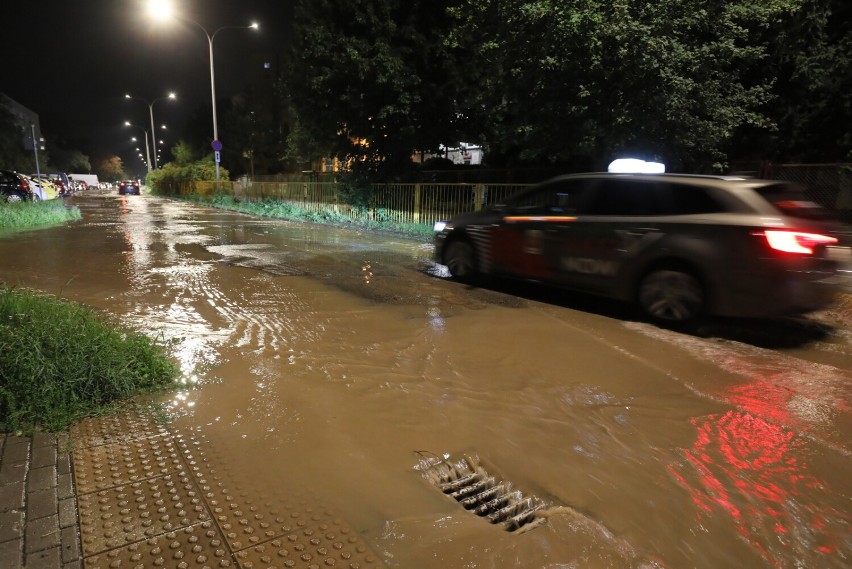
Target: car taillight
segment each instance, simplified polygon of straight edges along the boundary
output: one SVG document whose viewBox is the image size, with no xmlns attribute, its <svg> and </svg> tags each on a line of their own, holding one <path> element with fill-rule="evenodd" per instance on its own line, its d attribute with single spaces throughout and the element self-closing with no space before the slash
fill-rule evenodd
<svg viewBox="0 0 852 569">
<path fill-rule="evenodd" d="M 761 233 L 755 234 L 764 236 L 767 242 L 772 249 L 782 252 L 808 255 L 813 254 L 816 247 L 836 244 L 839 239 L 825 235 L 801 232 L 778 230 L 766 230 Z"/>
<path fill-rule="evenodd" d="M 30 188 L 28 183 L 26 179 L 22 178 L 20 180 L 22 189 L 27 192 L 29 192 Z"/>
</svg>

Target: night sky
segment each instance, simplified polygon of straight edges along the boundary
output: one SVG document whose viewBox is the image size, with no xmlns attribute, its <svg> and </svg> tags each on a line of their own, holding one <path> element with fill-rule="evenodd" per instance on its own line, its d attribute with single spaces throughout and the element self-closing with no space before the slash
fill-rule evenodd
<svg viewBox="0 0 852 569">
<path fill-rule="evenodd" d="M 84 151 L 117 153 L 126 162 L 134 158 L 130 136 L 143 136 L 140 130 L 122 126 L 125 119 L 144 127 L 150 124 L 148 106 L 142 101 L 124 99 L 125 92 L 149 101 L 176 91 L 178 101 L 161 100 L 154 104 L 154 121 L 166 124 L 172 132 L 170 143 L 176 142 L 177 131 L 200 104 L 210 104 L 210 82 L 207 38 L 198 26 L 182 21 L 158 22 L 147 16 L 146 0 L 0 0 L 0 90 L 39 115 L 42 132 L 50 139 L 57 136 L 73 141 L 84 141 Z M 257 20 L 261 30 L 225 29 L 215 36 L 214 55 L 217 100 L 244 90 L 254 54 L 280 53 L 284 49 L 291 16 L 290 0 L 172 0 L 175 11 L 197 22 L 211 33 L 223 26 L 246 26 Z"/>
</svg>

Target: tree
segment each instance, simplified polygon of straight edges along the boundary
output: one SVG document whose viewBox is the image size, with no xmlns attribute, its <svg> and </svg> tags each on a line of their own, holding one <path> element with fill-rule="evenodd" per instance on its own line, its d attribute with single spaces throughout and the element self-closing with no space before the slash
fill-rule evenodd
<svg viewBox="0 0 852 569">
<path fill-rule="evenodd" d="M 183 166 L 187 165 L 196 160 L 199 154 L 193 148 L 189 143 L 182 139 L 172 147 L 171 152 L 176 165 Z"/>
<path fill-rule="evenodd" d="M 852 160 L 852 25 L 852 7 L 846 0 L 805 0 L 798 9 L 777 20 L 765 32 L 766 42 L 772 45 L 765 66 L 775 81 L 772 91 L 774 97 L 764 110 L 778 127 L 770 131 L 744 130 L 734 146 L 734 151 L 749 156 L 780 161 L 825 162 Z"/>
<path fill-rule="evenodd" d="M 54 146 L 51 150 L 51 166 L 59 170 L 67 172 L 86 173 L 90 173 L 92 169 L 89 157 L 78 150 L 70 150 Z"/>
<path fill-rule="evenodd" d="M 99 180 L 106 182 L 114 182 L 128 178 L 123 167 L 123 163 L 120 157 L 113 155 L 106 155 L 95 160 L 93 171 L 94 174 L 98 175 Z"/>
<path fill-rule="evenodd" d="M 376 175 L 389 175 L 407 167 L 414 148 L 434 149 L 442 142 L 457 142 L 454 83 L 449 80 L 454 59 L 448 52 L 452 48 L 443 41 L 451 22 L 446 8 L 455 0 L 298 0 L 295 11 L 295 33 L 290 80 L 287 86 L 298 120 L 297 135 L 303 140 L 308 137 L 321 147 L 328 148 L 342 158 L 349 158 L 356 169 L 361 168 Z"/>
<path fill-rule="evenodd" d="M 770 96 L 771 78 L 758 72 L 767 51 L 766 41 L 755 41 L 755 30 L 762 30 L 800 4 L 800 0 L 705 2 L 701 0 L 540 0 L 521 2 L 506 0 L 467 0 L 453 11 L 457 22 L 450 39 L 471 55 L 465 97 L 469 113 L 474 114 L 492 151 L 508 162 L 570 162 L 585 156 L 599 167 L 617 155 L 631 154 L 663 160 L 681 171 L 719 170 L 726 158 L 723 149 L 739 126 L 749 124 L 768 129 L 772 124 L 760 109 Z"/>
</svg>

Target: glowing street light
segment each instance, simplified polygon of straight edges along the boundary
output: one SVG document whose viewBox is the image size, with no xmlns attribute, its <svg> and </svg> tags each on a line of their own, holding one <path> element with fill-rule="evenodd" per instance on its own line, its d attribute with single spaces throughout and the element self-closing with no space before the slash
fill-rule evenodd
<svg viewBox="0 0 852 569">
<path fill-rule="evenodd" d="M 219 140 L 216 105 L 214 61 L 213 43 L 216 36 L 220 31 L 227 29 L 259 29 L 259 24 L 255 22 L 247 26 L 225 26 L 214 30 L 212 34 L 203 26 L 194 20 L 182 15 L 175 14 L 169 0 L 149 0 L 148 7 L 151 16 L 159 20 L 165 20 L 176 18 L 192 23 L 203 31 L 208 40 L 210 73 L 213 129 L 213 145 L 216 158 L 215 163 L 216 181 L 219 182 L 220 175 L 219 170 L 219 150 L 222 144 Z"/>
<path fill-rule="evenodd" d="M 156 151 L 156 141 L 153 135 L 155 131 L 153 109 L 154 104 L 158 101 L 168 99 L 175 100 L 177 95 L 173 92 L 169 92 L 167 96 L 156 98 L 150 102 L 142 98 L 133 96 L 129 94 L 125 94 L 125 99 L 135 99 L 143 102 L 147 104 L 149 108 L 149 114 L 151 126 L 152 138 L 152 143 L 155 157 L 154 164 L 154 168 L 157 168 Z M 166 128 L 164 124 L 162 128 Z"/>
<path fill-rule="evenodd" d="M 133 124 L 128 121 L 124 121 L 124 125 L 139 129 L 143 131 L 145 136 L 144 135 L 145 141 L 145 152 L 147 156 L 146 164 L 148 168 L 148 172 L 150 172 L 152 168 L 151 167 L 151 163 L 149 151 L 148 138 L 148 133 L 146 129 L 137 125 Z"/>
</svg>

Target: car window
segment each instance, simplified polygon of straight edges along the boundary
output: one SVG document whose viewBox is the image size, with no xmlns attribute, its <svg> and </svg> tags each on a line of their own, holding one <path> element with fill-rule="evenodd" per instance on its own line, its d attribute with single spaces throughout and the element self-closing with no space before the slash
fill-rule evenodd
<svg viewBox="0 0 852 569">
<path fill-rule="evenodd" d="M 510 204 L 510 208 L 514 213 L 561 215 L 571 215 L 577 213 L 587 183 L 583 180 L 556 180 L 545 184 L 519 196 Z"/>
<path fill-rule="evenodd" d="M 808 199 L 805 188 L 790 183 L 777 183 L 758 187 L 754 189 L 781 213 L 786 216 L 809 219 L 829 219 L 833 217 L 832 213 L 814 202 Z"/>
<path fill-rule="evenodd" d="M 652 181 L 621 179 L 601 179 L 596 186 L 586 212 L 591 215 L 626 216 L 649 216 L 666 214 L 666 209 L 661 199 L 659 185 Z"/>
<path fill-rule="evenodd" d="M 682 215 L 725 212 L 726 208 L 720 201 L 711 195 L 707 189 L 699 186 L 680 184 L 666 184 L 666 192 L 669 203 L 669 214 L 674 215 Z"/>
</svg>

